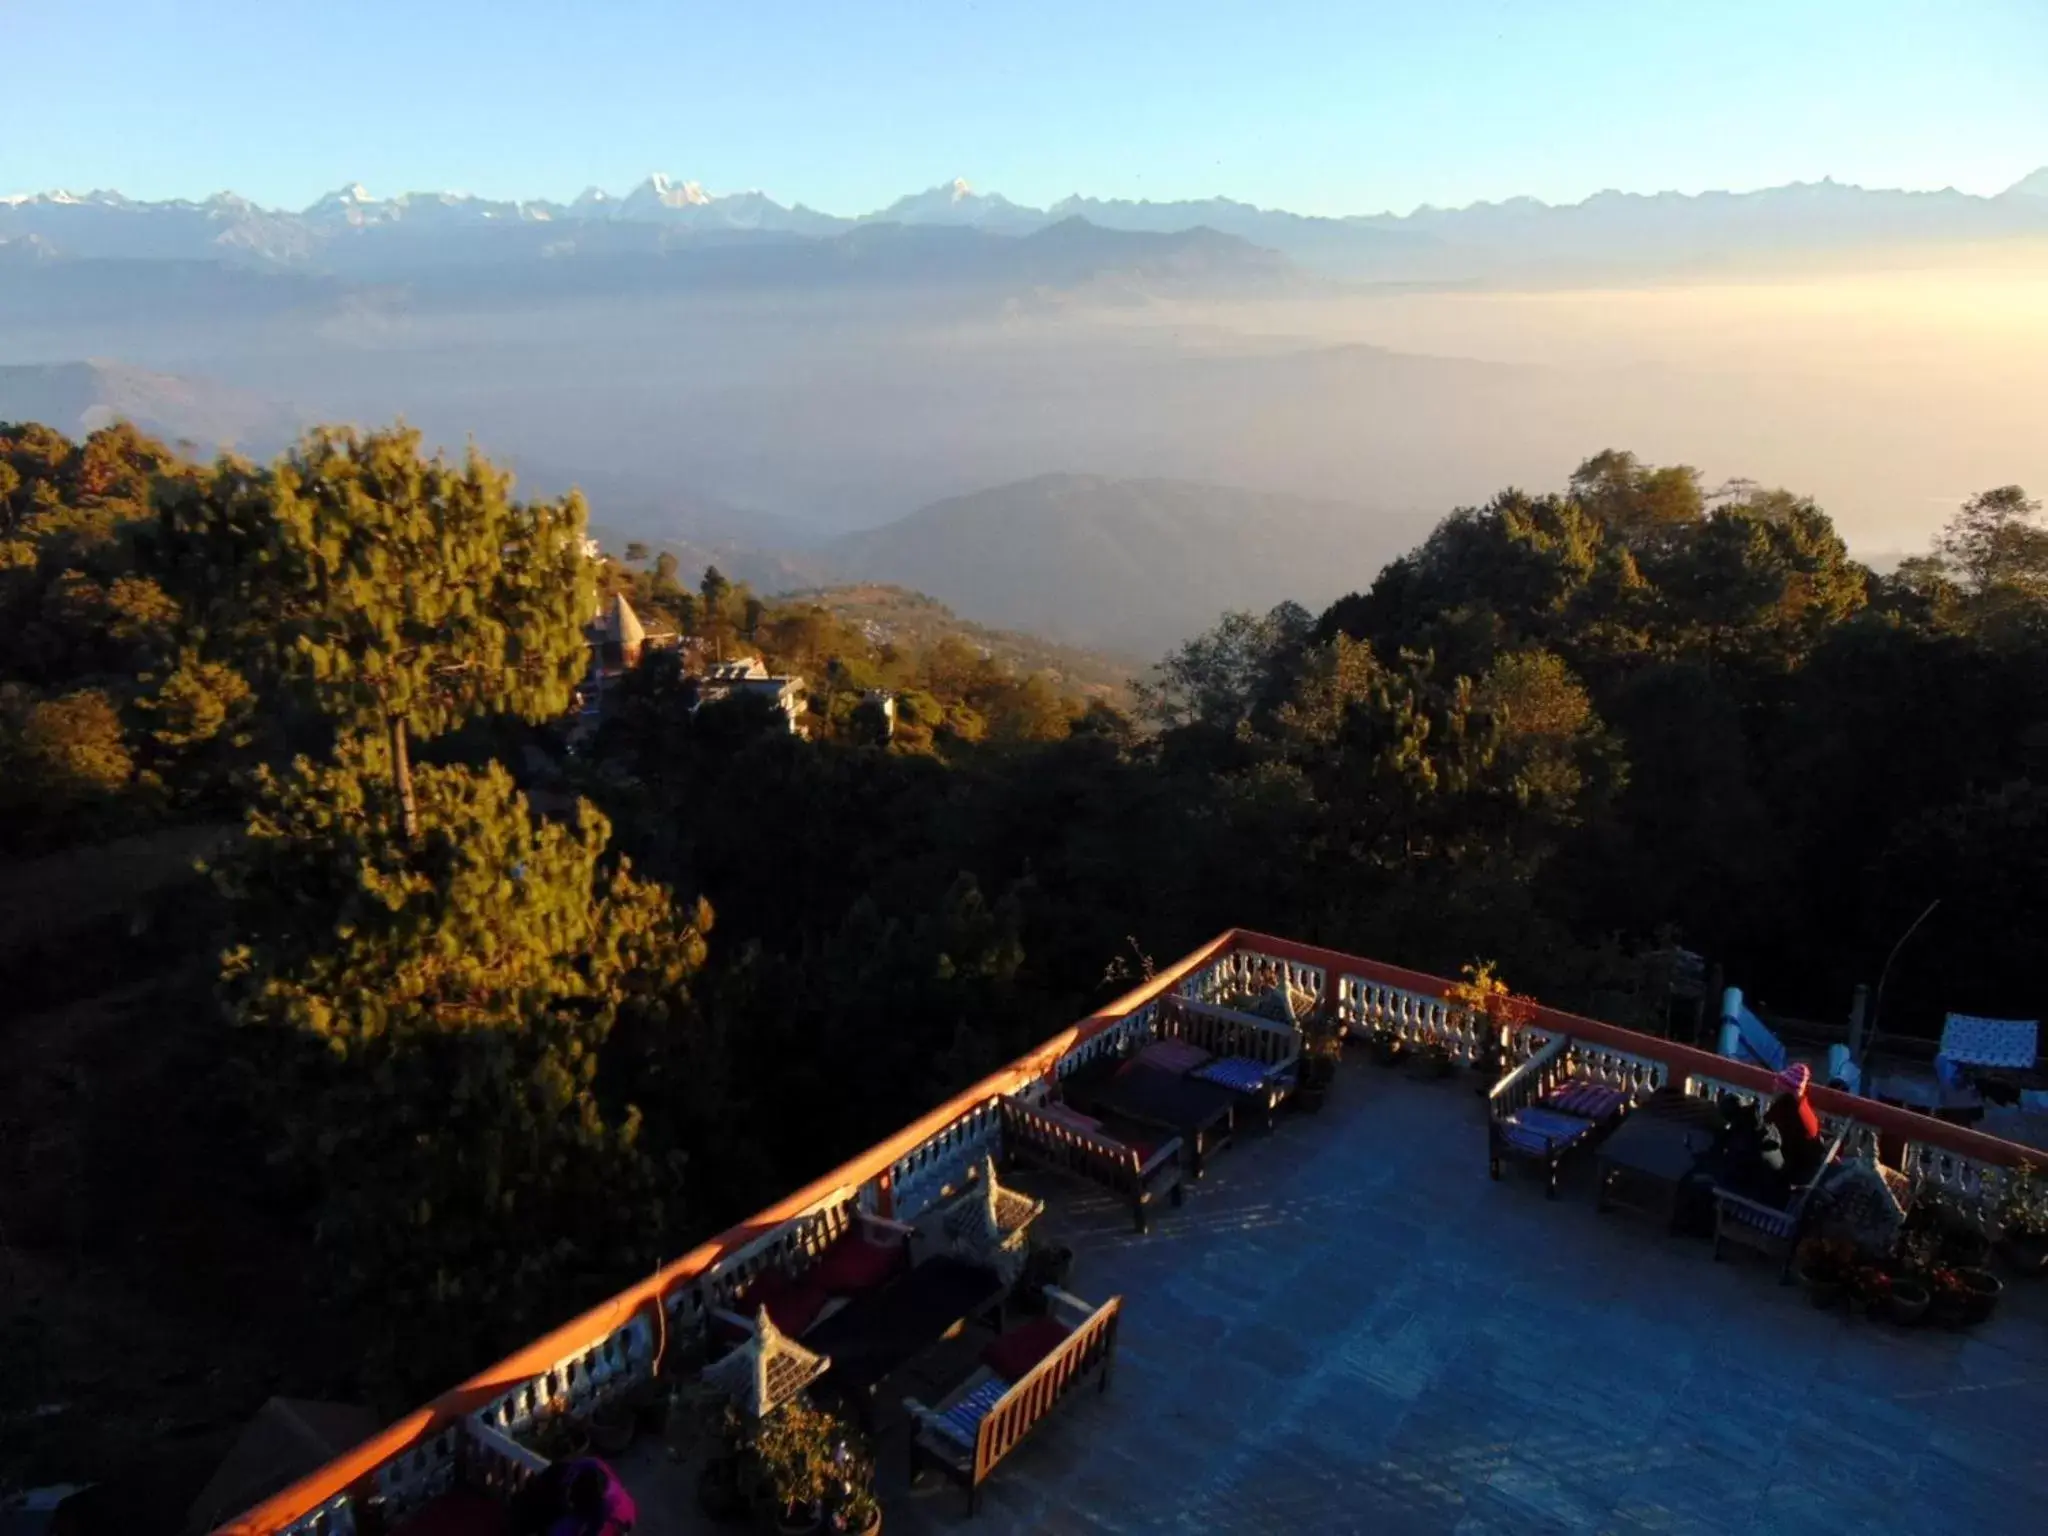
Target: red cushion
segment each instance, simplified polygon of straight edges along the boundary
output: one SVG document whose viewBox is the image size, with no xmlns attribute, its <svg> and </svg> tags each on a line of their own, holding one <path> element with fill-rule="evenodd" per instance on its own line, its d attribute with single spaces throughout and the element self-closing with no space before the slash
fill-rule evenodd
<svg viewBox="0 0 2048 1536">
<path fill-rule="evenodd" d="M 1074 1129 L 1096 1132 L 1102 1128 L 1100 1120 L 1085 1114 L 1064 1103 L 1048 1103 L 1040 1106 L 1039 1111 L 1045 1118 Z"/>
<path fill-rule="evenodd" d="M 996 1374 L 1013 1383 L 1019 1381 L 1063 1343 L 1071 1331 L 1051 1316 L 1042 1316 L 1009 1331 L 987 1345 L 981 1357 L 984 1364 Z"/>
<path fill-rule="evenodd" d="M 851 1295 L 872 1289 L 891 1277 L 899 1268 L 903 1250 L 899 1243 L 880 1244 L 869 1240 L 859 1232 L 848 1232 L 833 1242 L 804 1277 L 831 1295 Z"/>
<path fill-rule="evenodd" d="M 831 1293 L 808 1274 L 794 1279 L 775 1269 L 757 1280 L 737 1297 L 734 1310 L 750 1320 L 764 1306 L 776 1327 L 789 1336 L 800 1335 L 812 1325 L 831 1297 Z"/>
</svg>

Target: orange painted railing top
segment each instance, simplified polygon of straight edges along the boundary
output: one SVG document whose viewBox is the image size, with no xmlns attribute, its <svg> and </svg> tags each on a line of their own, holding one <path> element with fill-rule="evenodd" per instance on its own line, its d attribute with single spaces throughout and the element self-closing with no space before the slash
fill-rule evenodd
<svg viewBox="0 0 2048 1536">
<path fill-rule="evenodd" d="M 383 1466 L 490 1402 L 623 1328 L 643 1309 L 658 1308 L 669 1291 L 708 1272 L 718 1261 L 841 1191 L 877 1178 L 936 1134 L 996 1095 L 1016 1092 L 1044 1078 L 1067 1052 L 1122 1020 L 1221 957 L 1241 949 L 1324 969 L 1327 977 L 1350 976 L 1437 998 L 1449 998 L 1453 984 L 1439 977 L 1251 931 L 1232 929 L 823 1177 L 686 1253 L 638 1283 L 460 1384 L 365 1442 L 217 1529 L 216 1536 L 269 1536 L 366 1481 Z M 1810 1096 L 1820 1111 L 1853 1117 L 1885 1134 L 1936 1146 L 1988 1163 L 2007 1166 L 2043 1158 L 2041 1153 L 1949 1123 L 1838 1091 L 1814 1087 Z M 1674 1077 L 1702 1075 L 1768 1093 L 1773 1074 L 1712 1053 L 1538 1005 L 1528 1005 L 1528 1023 L 1666 1062 Z"/>
</svg>

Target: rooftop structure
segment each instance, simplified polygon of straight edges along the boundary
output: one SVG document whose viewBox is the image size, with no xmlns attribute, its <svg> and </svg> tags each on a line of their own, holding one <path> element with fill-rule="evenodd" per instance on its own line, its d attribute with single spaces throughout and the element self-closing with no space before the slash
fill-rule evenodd
<svg viewBox="0 0 2048 1536">
<path fill-rule="evenodd" d="M 800 733 L 800 718 L 805 706 L 806 692 L 804 681 L 800 677 L 771 674 L 758 657 L 749 657 L 710 665 L 699 683 L 698 706 L 736 696 L 754 696 L 764 698 L 782 713 L 788 730 L 793 734 Z"/>
<path fill-rule="evenodd" d="M 1975 1331 L 1903 1330 L 1817 1310 L 1754 1256 L 1713 1264 L 1705 1247 L 1618 1211 L 1597 1210 L 1590 1162 L 1571 1166 L 1554 1201 L 1535 1179 L 1486 1177 L 1501 1089 L 1573 1073 L 1641 1103 L 1628 1119 L 1774 1093 L 1769 1071 L 1534 1004 L 1478 1013 L 1440 979 L 1255 933 L 1230 932 L 825 1177 L 498 1364 L 220 1529 L 238 1536 L 356 1532 L 373 1505 L 392 1531 L 526 1475 L 536 1458 L 517 1443 L 553 1409 L 584 1410 L 635 1389 L 671 1351 L 762 1290 L 765 1273 L 862 1229 L 943 1228 L 947 1214 L 992 1205 L 995 1162 L 1014 1218 L 1073 1250 L 1063 1290 L 1101 1304 L 1107 1390 L 1080 1392 L 1012 1447 L 983 1489 L 976 1529 L 992 1532 L 1171 1529 L 2016 1531 L 2037 1529 L 2048 1469 L 2037 1429 L 2048 1409 L 2048 1299 L 2014 1286 L 1996 1316 Z M 1266 1064 L 1291 1027 L 1214 1007 L 1274 973 L 1325 1003 L 1362 1046 L 1401 1044 L 1446 1070 L 1429 1081 L 1346 1058 L 1320 1114 L 1286 1115 L 1212 1144 L 1176 1199 L 1142 1200 L 1140 1154 L 1116 1188 L 1010 1163 L 1033 1147 L 1071 1171 L 1100 1137 L 1059 1104 L 1108 1063 L 1161 1043 Z M 1989 1214 L 2026 1149 L 1896 1107 L 1817 1086 L 1809 1094 L 1830 1138 L 1903 1170 L 1918 1196 Z M 889 1529 L 966 1528 L 963 1501 L 905 1489 L 905 1396 L 936 1405 L 983 1349 L 974 1325 L 960 1326 L 878 1396 Z M 651 1532 L 702 1530 L 690 1471 L 646 1439 L 617 1462 Z M 847 1312 L 785 1324 L 842 1371 Z"/>
</svg>

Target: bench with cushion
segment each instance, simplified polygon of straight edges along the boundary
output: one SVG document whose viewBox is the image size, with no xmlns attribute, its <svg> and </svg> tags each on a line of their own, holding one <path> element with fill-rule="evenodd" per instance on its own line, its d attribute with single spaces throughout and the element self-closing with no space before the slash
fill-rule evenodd
<svg viewBox="0 0 2048 1536">
<path fill-rule="evenodd" d="M 1729 1244 L 1749 1248 L 1781 1262 L 1781 1280 L 1790 1280 L 1793 1255 L 1807 1229 L 1816 1201 L 1816 1191 L 1831 1175 L 1847 1132 L 1846 1126 L 1830 1145 L 1813 1179 L 1794 1188 L 1788 1202 L 1780 1208 L 1719 1185 L 1714 1190 L 1716 1211 L 1713 1257 L 1720 1260 Z"/>
<path fill-rule="evenodd" d="M 913 1227 L 866 1212 L 853 1211 L 839 1230 L 813 1248 L 793 1244 L 734 1292 L 730 1306 L 713 1310 L 712 1323 L 727 1337 L 740 1337 L 752 1332 L 752 1317 L 765 1310 L 780 1330 L 793 1338 L 802 1336 L 854 1298 L 878 1290 L 911 1266 Z"/>
<path fill-rule="evenodd" d="M 1202 1178 L 1208 1155 L 1230 1143 L 1239 1098 L 1232 1089 L 1194 1078 L 1192 1071 L 1209 1063 L 1211 1056 L 1182 1040 L 1152 1041 L 1126 1059 L 1099 1062 L 1065 1079 L 1060 1090 L 1065 1104 L 1121 1134 L 1128 1131 L 1141 1140 L 1170 1136 L 1179 1138 L 1190 1178 Z"/>
<path fill-rule="evenodd" d="M 1629 1091 L 1572 1074 L 1569 1036 L 1557 1036 L 1498 1082 L 1488 1094 L 1489 1176 L 1500 1179 L 1504 1159 L 1512 1157 L 1537 1163 L 1544 1169 L 1547 1197 L 1556 1198 L 1559 1169 L 1569 1154 L 1592 1144 L 1621 1121 L 1633 1101 Z"/>
<path fill-rule="evenodd" d="M 979 1488 L 1000 1461 L 1073 1390 L 1092 1376 L 1105 1392 L 1111 1376 L 1121 1299 L 1113 1297 L 1098 1308 L 1054 1287 L 1046 1287 L 1047 1314 L 1001 1334 L 983 1350 L 980 1367 L 931 1408 L 910 1398 L 904 1401 L 913 1423 L 912 1472 L 929 1464 L 967 1489 L 969 1514 L 977 1508 Z"/>
<path fill-rule="evenodd" d="M 1148 1229 L 1150 1206 L 1167 1197 L 1177 1206 L 1182 1203 L 1182 1144 L 1178 1136 L 1159 1136 L 1134 1127 L 1086 1115 L 1062 1104 L 1035 1105 L 1006 1094 L 1001 1100 L 1004 1156 L 1054 1171 L 1077 1174 L 1112 1190 L 1127 1200 L 1140 1233 Z"/>
<path fill-rule="evenodd" d="M 1203 1059 L 1182 1069 L 1197 1080 L 1227 1088 L 1237 1095 L 1242 1108 L 1254 1113 L 1270 1128 L 1273 1112 L 1298 1082 L 1303 1035 L 1294 1025 L 1186 998 L 1169 998 L 1163 1001 L 1157 1027 L 1164 1043 L 1179 1043 L 1203 1053 Z"/>
</svg>

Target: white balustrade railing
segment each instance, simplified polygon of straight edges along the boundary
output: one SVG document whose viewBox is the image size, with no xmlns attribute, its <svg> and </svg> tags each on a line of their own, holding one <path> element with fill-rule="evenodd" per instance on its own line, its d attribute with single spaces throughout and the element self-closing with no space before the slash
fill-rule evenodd
<svg viewBox="0 0 2048 1536">
<path fill-rule="evenodd" d="M 585 1415 L 598 1406 L 619 1397 L 634 1384 L 651 1376 L 655 1342 L 652 1328 L 644 1316 L 636 1315 L 631 1321 L 594 1344 L 575 1353 L 495 1399 L 475 1414 L 477 1421 L 514 1439 L 527 1432 L 541 1419 L 556 1414 Z"/>
<path fill-rule="evenodd" d="M 463 1424 L 463 1478 L 466 1486 L 508 1501 L 523 1485 L 551 1465 L 548 1459 L 495 1428 L 478 1416 L 473 1416 Z"/>
<path fill-rule="evenodd" d="M 377 1469 L 374 1499 L 387 1525 L 451 1490 L 457 1483 L 461 1437 L 458 1426 L 451 1424 L 412 1446 Z"/>
<path fill-rule="evenodd" d="M 1575 1037 L 1569 1052 L 1574 1076 L 1587 1078 L 1627 1092 L 1634 1098 L 1646 1097 L 1667 1085 L 1669 1078 L 1669 1066 L 1661 1060 Z"/>
<path fill-rule="evenodd" d="M 351 1496 L 345 1492 L 332 1497 L 280 1529 L 279 1536 L 355 1536 L 358 1529 Z"/>
<path fill-rule="evenodd" d="M 894 1218 L 910 1223 L 965 1185 L 969 1174 L 983 1159 L 999 1150 L 1001 1130 L 1000 1099 L 993 1097 L 950 1124 L 898 1160 L 891 1168 L 890 1186 Z"/>
</svg>

